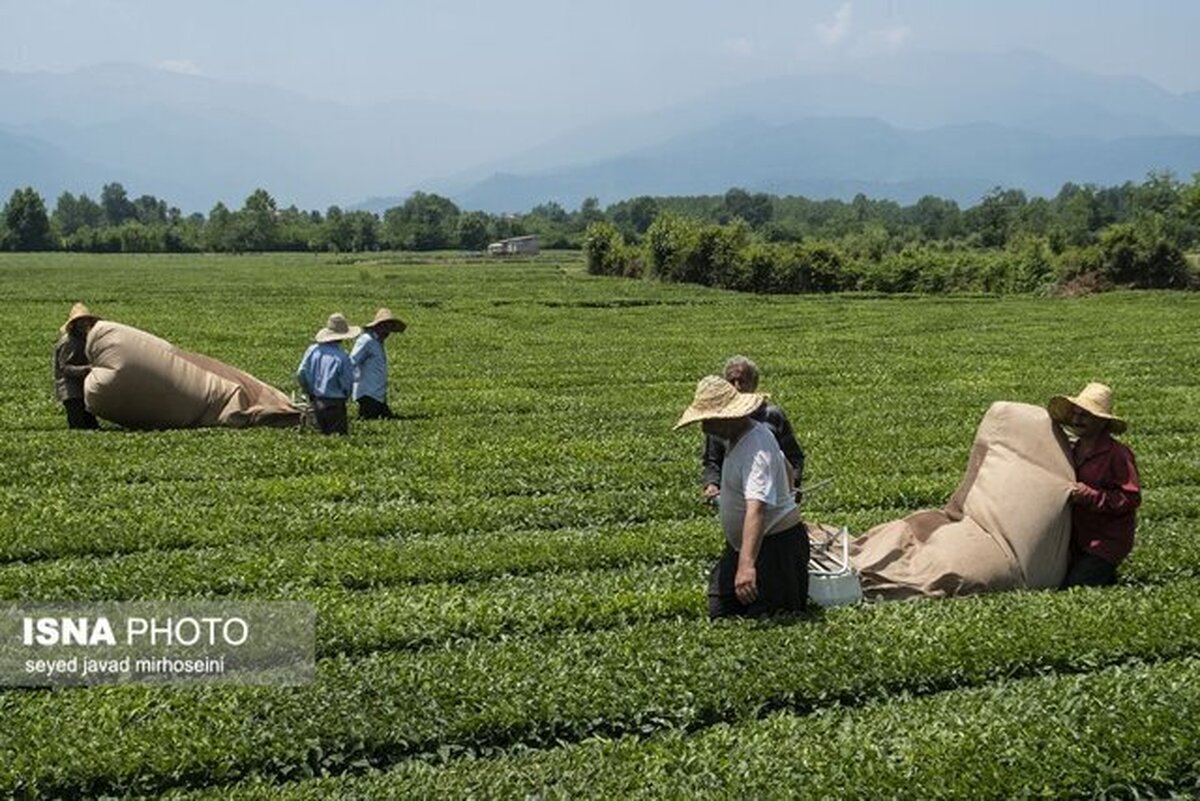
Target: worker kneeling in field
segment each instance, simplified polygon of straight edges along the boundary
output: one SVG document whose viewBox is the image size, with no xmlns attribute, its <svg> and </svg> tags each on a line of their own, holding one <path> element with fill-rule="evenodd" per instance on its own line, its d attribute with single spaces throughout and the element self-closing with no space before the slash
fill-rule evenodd
<svg viewBox="0 0 1200 801">
<path fill-rule="evenodd" d="M 1116 579 L 1116 568 L 1132 549 L 1135 529 L 1135 511 L 1141 500 L 1139 477 L 1133 452 L 1111 436 L 1125 431 L 1126 422 L 1112 413 L 1112 390 L 1104 384 L 1090 382 L 1078 396 L 1056 396 L 1049 401 L 1048 408 L 1051 418 L 1063 427 L 1073 439 L 1071 453 L 1077 479 L 1070 492 L 1071 514 L 1071 538 L 1068 570 L 1062 587 L 1112 585 Z"/>
<path fill-rule="evenodd" d="M 99 318 L 91 313 L 83 303 L 74 303 L 67 320 L 61 328 L 54 354 L 54 379 L 56 395 L 63 405 L 69 429 L 99 429 L 98 419 L 85 407 L 85 379 L 91 369 L 86 352 L 87 335 Z"/>
<path fill-rule="evenodd" d="M 359 419 L 396 419 L 387 402 L 388 362 L 384 344 L 391 333 L 402 333 L 407 325 L 386 308 L 379 308 L 371 322 L 364 325 L 362 334 L 358 336 L 350 352 L 350 359 L 354 368 L 353 397 L 359 406 Z"/>
<path fill-rule="evenodd" d="M 770 428 L 750 416 L 766 402 L 765 394 L 739 392 L 732 384 L 716 375 L 699 380 L 693 401 L 675 425 L 675 429 L 700 421 L 705 434 L 721 439 L 726 449 L 720 475 L 720 518 L 726 541 L 724 552 L 709 576 L 709 617 L 738 616 L 760 616 L 777 611 L 803 611 L 807 598 L 809 544 L 793 495 L 786 460 Z"/>
<path fill-rule="evenodd" d="M 324 434 L 348 434 L 347 402 L 353 388 L 353 366 L 341 343 L 358 336 L 362 331 L 358 326 L 349 326 L 343 314 L 335 313 L 328 318 L 326 326 L 315 333 L 312 343 L 303 354 L 296 375 L 299 385 L 311 401 L 319 430 Z"/>
</svg>

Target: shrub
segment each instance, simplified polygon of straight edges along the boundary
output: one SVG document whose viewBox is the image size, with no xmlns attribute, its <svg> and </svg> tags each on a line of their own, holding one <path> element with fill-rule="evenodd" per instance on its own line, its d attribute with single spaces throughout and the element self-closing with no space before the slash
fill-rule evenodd
<svg viewBox="0 0 1200 801">
<path fill-rule="evenodd" d="M 586 258 L 587 271 L 591 274 L 617 276 L 623 275 L 625 270 L 626 246 L 623 236 L 612 224 L 605 222 L 597 222 L 589 225 L 584 236 L 584 251 Z"/>
<path fill-rule="evenodd" d="M 733 290 L 766 293 L 777 291 L 776 283 L 781 260 L 780 255 L 786 252 L 785 248 L 778 245 L 769 245 L 761 243 L 753 243 L 748 247 L 739 261 L 736 270 L 731 273 L 728 288 Z"/>
<path fill-rule="evenodd" d="M 1013 270 L 1013 278 L 1012 289 L 1019 292 L 1028 292 L 1040 290 L 1048 284 L 1053 283 L 1054 275 L 1051 250 L 1049 242 L 1045 237 L 1028 237 L 1017 241 L 1010 248 Z"/>
<path fill-rule="evenodd" d="M 864 271 L 863 289 L 882 292 L 911 292 L 916 290 L 918 281 L 922 273 L 932 271 L 931 263 L 936 261 L 932 254 L 923 249 L 909 248 L 897 254 L 889 254 Z"/>
<path fill-rule="evenodd" d="M 1132 222 L 1116 224 L 1104 231 L 1100 238 L 1102 268 L 1106 276 L 1115 283 L 1148 288 L 1186 288 L 1189 283 L 1189 273 L 1186 259 L 1182 251 L 1166 233 L 1162 215 L 1146 215 Z"/>
<path fill-rule="evenodd" d="M 737 263 L 741 253 L 748 245 L 749 228 L 742 220 L 735 220 L 732 224 L 721 226 L 705 226 L 698 231 L 695 241 L 695 247 L 684 257 L 683 272 L 678 279 L 686 282 L 723 287 L 736 280 L 738 269 Z"/>
<path fill-rule="evenodd" d="M 695 248 L 699 226 L 695 223 L 683 219 L 671 214 L 663 214 L 658 217 L 645 233 L 645 245 L 653 275 L 669 280 L 686 280 L 681 277 L 684 261 Z"/>
<path fill-rule="evenodd" d="M 801 257 L 800 275 L 802 282 L 798 291 L 807 292 L 833 292 L 855 288 L 855 281 L 845 272 L 845 260 L 838 248 L 829 243 L 814 243 L 800 246 L 796 249 Z"/>
</svg>

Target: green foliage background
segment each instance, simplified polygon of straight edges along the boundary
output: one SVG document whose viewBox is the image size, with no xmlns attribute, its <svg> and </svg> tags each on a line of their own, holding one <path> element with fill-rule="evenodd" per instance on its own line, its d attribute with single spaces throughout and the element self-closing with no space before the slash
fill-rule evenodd
<svg viewBox="0 0 1200 801">
<path fill-rule="evenodd" d="M 526 234 L 537 236 L 543 248 L 586 250 L 589 272 L 601 275 L 645 276 L 758 293 L 809 293 L 837 291 L 1043 293 L 1083 294 L 1115 287 L 1184 289 L 1200 287 L 1200 277 L 1187 259 L 1200 244 L 1200 172 L 1187 184 L 1168 171 L 1151 171 L 1143 182 L 1106 187 L 1065 183 L 1054 198 L 1029 197 L 1021 190 L 995 187 L 966 210 L 949 200 L 927 196 L 907 206 L 858 194 L 850 201 L 752 193 L 734 186 L 722 196 L 633 197 L 601 209 L 596 197 L 586 198 L 574 212 L 550 200 L 519 215 L 460 210 L 449 198 L 419 191 L 381 214 L 332 206 L 324 212 L 280 207 L 266 189 L 253 190 L 238 211 L 217 202 L 208 215 L 183 213 L 163 200 L 146 194 L 131 200 L 120 182 L 103 185 L 98 202 L 85 194 L 61 193 L 51 213 L 33 188 L 15 189 L 0 213 L 0 251 L 150 252 L 375 252 L 388 249 L 427 252 L 453 248 L 479 253 L 493 240 Z"/>
<path fill-rule="evenodd" d="M 433 255 L 111 256 L 15 254 L 0 258 L 0 307 L 8 336 L 0 363 L 0 599 L 55 600 L 216 597 L 308 599 L 318 607 L 319 681 L 307 688 L 127 688 L 0 692 L 0 795 L 171 794 L 221 797 L 648 796 L 811 795 L 989 797 L 1195 792 L 1200 775 L 1200 548 L 1196 541 L 1200 465 L 1198 296 L 1166 292 L 1118 292 L 1073 300 L 1026 297 L 751 296 L 704 287 L 588 275 L 578 254 L 499 263 Z M 1099 379 L 1111 383 L 1146 485 L 1136 547 L 1116 588 L 843 608 L 786 624 L 707 623 L 703 575 L 722 544 L 716 522 L 698 500 L 699 434 L 669 430 L 700 378 L 740 351 L 763 367 L 763 386 L 789 413 L 808 452 L 811 479 L 836 479 L 806 510 L 809 518 L 862 530 L 920 507 L 941 505 L 958 481 L 978 419 L 994 399 L 1035 402 Z M 348 439 L 280 431 L 68 432 L 50 386 L 50 347 L 71 303 L 79 299 L 103 316 L 140 327 L 286 388 L 306 341 L 333 310 L 361 323 L 386 304 L 410 324 L 389 346 L 396 423 L 353 421 Z"/>
</svg>

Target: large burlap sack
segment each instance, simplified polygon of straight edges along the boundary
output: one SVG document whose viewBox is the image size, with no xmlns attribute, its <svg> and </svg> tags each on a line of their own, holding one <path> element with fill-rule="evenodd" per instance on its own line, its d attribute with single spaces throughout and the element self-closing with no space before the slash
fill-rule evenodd
<svg viewBox="0 0 1200 801">
<path fill-rule="evenodd" d="M 900 598 L 919 596 L 943 597 L 1017 588 L 1049 588 L 1058 586 L 1066 572 L 1070 530 L 1069 493 L 1075 477 L 1066 440 L 1043 407 L 999 401 L 991 406 L 978 428 L 965 475 L 943 510 L 925 510 L 871 529 L 851 544 L 851 562 L 861 575 L 864 591 L 869 597 Z"/>
<path fill-rule="evenodd" d="M 242 371 L 204 355 L 183 351 L 162 339 L 135 328 L 108 321 L 98 321 L 88 335 L 86 350 L 92 369 L 85 381 L 85 405 L 94 415 L 132 429 L 156 429 L 202 427 L 293 426 L 299 423 L 300 411 L 285 394 Z"/>
</svg>

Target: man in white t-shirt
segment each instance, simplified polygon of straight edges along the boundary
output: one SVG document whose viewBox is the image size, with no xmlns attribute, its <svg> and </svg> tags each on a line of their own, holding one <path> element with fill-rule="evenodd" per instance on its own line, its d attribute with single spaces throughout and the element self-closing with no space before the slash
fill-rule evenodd
<svg viewBox="0 0 1200 801">
<path fill-rule="evenodd" d="M 787 462 L 770 428 L 749 416 L 767 400 L 764 394 L 742 393 L 722 377 L 707 376 L 699 381 L 693 401 L 675 425 L 676 429 L 700 420 L 704 434 L 719 438 L 726 445 L 720 480 L 720 518 L 726 541 L 724 552 L 709 576 L 709 613 L 712 618 L 727 616 L 759 616 L 780 611 L 803 611 L 807 600 L 808 539 L 802 525 L 787 472 Z"/>
</svg>

